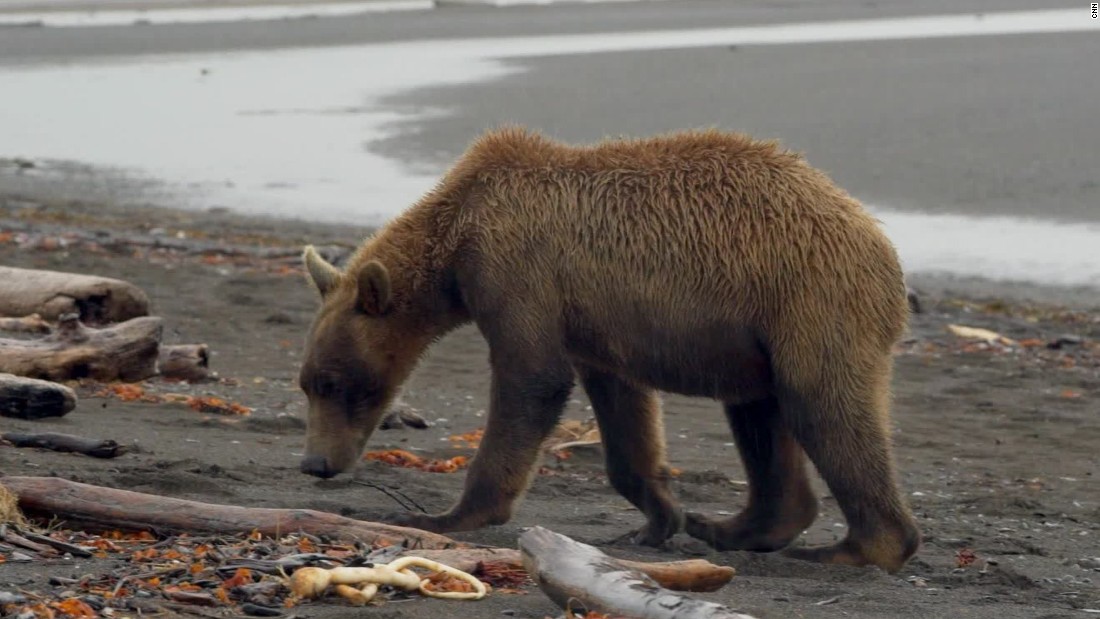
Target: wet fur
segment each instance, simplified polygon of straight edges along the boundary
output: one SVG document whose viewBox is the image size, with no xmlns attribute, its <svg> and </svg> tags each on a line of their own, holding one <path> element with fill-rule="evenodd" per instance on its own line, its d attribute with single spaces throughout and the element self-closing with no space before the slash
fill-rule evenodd
<svg viewBox="0 0 1100 619">
<path fill-rule="evenodd" d="M 392 397 L 428 344 L 460 325 L 474 320 L 490 345 L 493 382 L 487 431 L 458 504 L 442 516 L 404 516 L 403 523 L 434 530 L 468 529 L 506 521 L 528 483 L 541 442 L 553 428 L 578 375 L 604 433 L 610 483 L 648 516 L 637 540 L 656 545 L 681 528 L 721 549 L 773 550 L 786 547 L 817 515 L 804 463 L 807 454 L 829 485 L 849 520 L 850 536 L 838 546 L 788 551 L 806 559 L 898 569 L 916 550 L 920 536 L 896 485 L 889 439 L 891 348 L 908 320 L 906 292 L 895 250 L 863 207 L 797 154 L 742 135 L 706 130 L 572 148 L 518 128 L 504 128 L 480 137 L 430 193 L 368 241 L 326 287 L 324 266 L 310 266 L 314 281 L 327 290 L 308 345 L 302 383 L 312 401 L 307 454 L 359 453 L 382 411 L 350 415 L 306 387 L 320 368 L 357 364 Z M 669 490 L 658 389 L 722 401 L 750 480 L 750 499 L 744 512 L 723 522 L 681 512 Z M 388 303 L 384 313 L 362 300 L 384 288 Z"/>
</svg>

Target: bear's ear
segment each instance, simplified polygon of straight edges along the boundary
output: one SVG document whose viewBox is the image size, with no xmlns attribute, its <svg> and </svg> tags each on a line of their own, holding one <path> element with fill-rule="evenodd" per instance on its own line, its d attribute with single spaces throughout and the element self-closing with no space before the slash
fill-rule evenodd
<svg viewBox="0 0 1100 619">
<path fill-rule="evenodd" d="M 379 316 L 389 311 L 392 300 L 392 294 L 390 278 L 388 271 L 380 262 L 372 260 L 362 267 L 357 278 L 359 305 L 368 315 Z"/>
<path fill-rule="evenodd" d="M 323 297 L 335 287 L 341 276 L 340 271 L 335 267 L 327 262 L 317 253 L 312 245 L 305 247 L 303 255 L 303 260 L 310 278 Z"/>
</svg>

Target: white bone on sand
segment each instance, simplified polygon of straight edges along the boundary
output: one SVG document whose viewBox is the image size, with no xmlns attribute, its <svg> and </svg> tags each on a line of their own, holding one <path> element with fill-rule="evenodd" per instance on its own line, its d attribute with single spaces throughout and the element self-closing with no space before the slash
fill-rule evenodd
<svg viewBox="0 0 1100 619">
<path fill-rule="evenodd" d="M 475 600 L 483 598 L 488 592 L 486 585 L 470 574 L 449 566 L 422 557 L 402 557 L 388 564 L 377 564 L 372 567 L 337 567 L 333 568 L 305 567 L 298 569 L 289 579 L 292 592 L 301 597 L 309 599 L 321 597 L 332 584 L 336 593 L 356 605 L 367 604 L 383 584 L 407 591 L 417 590 L 425 596 L 446 599 L 464 599 Z M 431 582 L 428 578 L 421 578 L 409 568 L 416 567 L 444 573 L 467 582 L 475 589 L 471 592 L 433 591 L 426 586 Z"/>
</svg>

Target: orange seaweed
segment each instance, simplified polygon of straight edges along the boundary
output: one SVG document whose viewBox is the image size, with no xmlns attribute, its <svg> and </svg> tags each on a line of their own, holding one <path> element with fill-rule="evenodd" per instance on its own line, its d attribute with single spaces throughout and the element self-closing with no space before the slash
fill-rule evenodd
<svg viewBox="0 0 1100 619">
<path fill-rule="evenodd" d="M 441 571 L 430 574 L 425 578 L 426 582 L 422 582 L 424 588 L 429 591 L 436 592 L 447 592 L 470 593 L 475 591 L 472 584 L 462 579 L 456 577 L 446 572 Z"/>
<path fill-rule="evenodd" d="M 365 460 L 378 461 L 393 466 L 409 468 L 436 473 L 452 473 L 466 467 L 469 460 L 463 456 L 458 456 L 443 460 L 427 460 L 404 450 L 394 449 L 390 450 L 367 452 L 364 456 Z"/>
<path fill-rule="evenodd" d="M 448 436 L 448 440 L 457 446 L 462 446 L 472 449 L 477 449 L 479 446 L 484 434 L 484 428 L 479 428 L 465 433 Z M 463 442 L 463 445 L 458 444 Z"/>
<path fill-rule="evenodd" d="M 187 406 L 199 412 L 239 415 L 244 416 L 251 414 L 252 409 L 237 403 L 228 402 L 221 398 L 210 396 L 191 396 L 186 399 Z"/>
</svg>

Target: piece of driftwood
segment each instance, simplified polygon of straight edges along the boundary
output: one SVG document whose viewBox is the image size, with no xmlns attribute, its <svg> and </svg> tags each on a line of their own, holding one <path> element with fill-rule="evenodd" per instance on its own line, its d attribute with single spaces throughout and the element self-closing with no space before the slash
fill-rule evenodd
<svg viewBox="0 0 1100 619">
<path fill-rule="evenodd" d="M 162 377 L 195 382 L 205 380 L 210 377 L 209 361 L 209 351 L 206 343 L 196 345 L 161 345 L 159 349 L 158 362 L 159 373 Z"/>
<path fill-rule="evenodd" d="M 0 339 L 0 371 L 27 377 L 51 380 L 64 380 L 90 378 L 102 381 L 139 381 L 157 374 L 156 364 L 162 332 L 162 320 L 157 317 L 140 317 L 102 329 L 89 328 L 83 325 L 75 313 L 61 316 L 55 332 L 45 337 L 31 340 Z"/>
<path fill-rule="evenodd" d="M 49 322 L 42 318 L 39 314 L 35 313 L 27 316 L 19 317 L 4 317 L 0 316 L 0 331 L 31 333 L 44 334 L 49 333 L 53 330 Z"/>
<path fill-rule="evenodd" d="M 329 513 L 306 509 L 253 508 L 205 503 L 85 484 L 52 477 L 0 477 L 0 483 L 17 496 L 20 509 L 29 517 L 43 516 L 97 529 L 152 530 L 163 532 L 191 532 L 235 534 L 258 530 L 262 535 L 275 536 L 301 531 L 312 534 L 367 543 L 405 544 L 411 548 L 433 549 L 459 547 L 463 545 L 445 536 L 417 529 L 352 519 Z"/>
<path fill-rule="evenodd" d="M 67 386 L 52 382 L 4 373 L 0 373 L 0 416 L 12 417 L 30 420 L 63 416 L 75 408 L 77 397 L 74 391 Z"/>
<path fill-rule="evenodd" d="M 148 314 L 149 301 L 144 291 L 130 283 L 115 279 L 88 275 L 42 270 L 0 267 L 0 315 L 21 316 L 36 313 L 51 321 L 65 314 L 78 313 L 82 321 L 89 324 L 101 324 L 124 321 Z"/>
<path fill-rule="evenodd" d="M 35 552 L 41 555 L 53 556 L 58 554 L 54 547 L 31 540 L 24 536 L 18 533 L 10 527 L 5 525 L 0 525 L 0 539 L 11 545 Z"/>
<path fill-rule="evenodd" d="M 579 600 L 588 610 L 637 619 L 754 619 L 753 617 L 721 605 L 692 598 L 662 587 L 653 579 L 639 571 L 630 569 L 593 547 L 540 527 L 534 527 L 520 536 L 519 545 L 525 567 L 530 575 L 549 598 L 564 609 Z"/>
<path fill-rule="evenodd" d="M 31 531 L 19 530 L 14 532 L 13 528 L 18 528 L 15 524 L 8 527 L 7 531 L 16 533 L 23 540 L 64 553 L 68 553 L 75 557 L 80 557 L 84 558 L 93 556 L 93 552 L 87 548 L 59 540 Z M 44 550 L 42 552 L 48 552 Z"/>
<path fill-rule="evenodd" d="M 99 458 L 110 459 L 126 453 L 126 448 L 115 441 L 110 439 L 95 439 L 61 433 L 22 433 L 10 432 L 0 434 L 0 438 L 18 448 L 26 447 L 46 449 L 61 452 L 72 452 Z"/>
</svg>

